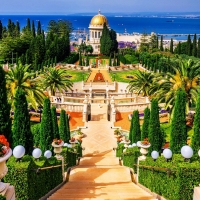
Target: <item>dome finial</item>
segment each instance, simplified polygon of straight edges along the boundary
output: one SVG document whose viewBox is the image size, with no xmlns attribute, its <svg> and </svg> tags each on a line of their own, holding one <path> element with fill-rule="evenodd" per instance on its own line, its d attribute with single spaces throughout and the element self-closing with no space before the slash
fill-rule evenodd
<svg viewBox="0 0 200 200">
<path fill-rule="evenodd" d="M 101 13 L 100 9 L 99 9 L 98 13 L 100 16 Z"/>
</svg>

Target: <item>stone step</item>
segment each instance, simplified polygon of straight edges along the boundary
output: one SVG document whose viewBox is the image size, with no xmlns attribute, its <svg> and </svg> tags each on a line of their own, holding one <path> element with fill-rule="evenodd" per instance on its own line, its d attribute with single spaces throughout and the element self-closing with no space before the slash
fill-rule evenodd
<svg viewBox="0 0 200 200">
<path fill-rule="evenodd" d="M 119 159 L 115 157 L 109 157 L 103 156 L 105 157 L 101 156 L 103 157 L 97 156 L 99 157 L 85 157 L 81 158 L 80 163 L 79 165 L 82 166 L 82 165 L 89 166 L 87 165 L 94 166 L 98 166 L 96 165 L 100 166 L 105 165 L 109 167 L 115 166 L 119 166 Z"/>
</svg>

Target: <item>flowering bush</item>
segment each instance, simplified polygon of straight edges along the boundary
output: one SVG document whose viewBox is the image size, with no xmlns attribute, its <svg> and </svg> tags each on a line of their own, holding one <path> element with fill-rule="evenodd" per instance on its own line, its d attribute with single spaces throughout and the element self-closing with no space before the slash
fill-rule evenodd
<svg viewBox="0 0 200 200">
<path fill-rule="evenodd" d="M 9 148 L 9 144 L 7 140 L 4 135 L 0 135 L 0 157 L 3 157 L 7 152 L 10 147 Z"/>
<path fill-rule="evenodd" d="M 75 142 L 76 140 L 73 136 L 70 140 L 71 142 Z"/>
<path fill-rule="evenodd" d="M 53 140 L 53 143 L 57 145 L 60 145 L 62 143 L 62 139 L 57 139 L 57 138 Z"/>
<path fill-rule="evenodd" d="M 144 138 L 143 142 L 142 140 L 141 143 L 141 144 L 145 145 L 149 145 L 150 143 L 148 139 L 149 138 Z"/>
</svg>

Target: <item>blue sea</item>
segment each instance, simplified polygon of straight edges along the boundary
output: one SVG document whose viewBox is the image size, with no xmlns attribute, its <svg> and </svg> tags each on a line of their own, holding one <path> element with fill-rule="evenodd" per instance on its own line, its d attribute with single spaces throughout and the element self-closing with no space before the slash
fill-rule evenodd
<svg viewBox="0 0 200 200">
<path fill-rule="evenodd" d="M 154 14 L 136 14 L 132 15 L 120 14 L 116 14 L 108 15 L 104 14 L 107 18 L 110 27 L 118 33 L 125 33 L 125 32 L 130 34 L 135 33 L 148 33 L 154 32 L 158 34 L 173 34 L 177 36 L 165 36 L 164 39 L 175 38 L 173 39 L 182 40 L 187 39 L 187 34 L 199 34 L 198 37 L 200 37 L 200 13 L 188 14 L 183 13 L 183 14 L 178 13 L 176 14 Z M 94 15 L 84 14 L 86 15 L 80 14 L 81 15 L 75 15 L 0 15 L 0 19 L 4 26 L 7 26 L 8 19 L 11 19 L 15 24 L 18 20 L 21 28 L 25 26 L 27 18 L 29 18 L 35 22 L 35 26 L 37 26 L 37 21 L 40 20 L 43 29 L 46 31 L 48 26 L 48 22 L 51 20 L 58 20 L 62 19 L 65 20 L 69 20 L 72 24 L 73 29 L 76 31 L 81 31 L 88 32 L 89 23 Z M 184 35 L 179 36 L 183 33 Z"/>
</svg>

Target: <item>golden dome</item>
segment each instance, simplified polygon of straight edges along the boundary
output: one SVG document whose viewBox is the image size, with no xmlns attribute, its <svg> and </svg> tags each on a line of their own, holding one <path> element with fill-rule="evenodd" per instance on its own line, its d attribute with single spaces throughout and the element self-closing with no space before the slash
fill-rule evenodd
<svg viewBox="0 0 200 200">
<path fill-rule="evenodd" d="M 103 25 L 105 22 L 108 27 L 108 21 L 106 17 L 100 13 L 100 9 L 97 16 L 96 14 L 91 20 L 90 25 L 93 26 L 103 26 Z"/>
</svg>

